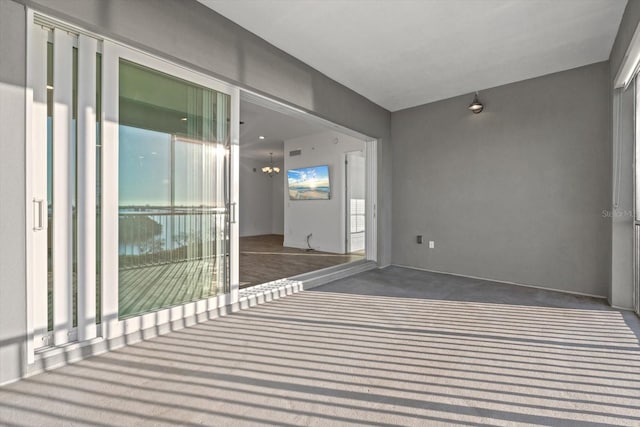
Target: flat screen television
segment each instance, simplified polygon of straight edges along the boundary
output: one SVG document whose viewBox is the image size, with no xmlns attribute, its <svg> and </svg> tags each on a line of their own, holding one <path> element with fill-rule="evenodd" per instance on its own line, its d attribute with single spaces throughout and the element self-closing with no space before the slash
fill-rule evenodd
<svg viewBox="0 0 640 427">
<path fill-rule="evenodd" d="M 328 165 L 322 165 L 310 167 L 287 170 L 288 186 L 289 196 L 290 200 L 326 200 L 330 199 L 330 188 L 329 169 Z"/>
</svg>

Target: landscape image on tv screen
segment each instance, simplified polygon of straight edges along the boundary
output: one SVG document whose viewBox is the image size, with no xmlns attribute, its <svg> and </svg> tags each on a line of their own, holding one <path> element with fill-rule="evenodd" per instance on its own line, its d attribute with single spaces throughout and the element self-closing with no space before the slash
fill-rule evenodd
<svg viewBox="0 0 640 427">
<path fill-rule="evenodd" d="M 330 192 L 329 169 L 328 165 L 310 167 L 295 169 L 291 169 L 287 171 L 289 198 L 292 200 L 326 200 L 330 198 Z"/>
</svg>

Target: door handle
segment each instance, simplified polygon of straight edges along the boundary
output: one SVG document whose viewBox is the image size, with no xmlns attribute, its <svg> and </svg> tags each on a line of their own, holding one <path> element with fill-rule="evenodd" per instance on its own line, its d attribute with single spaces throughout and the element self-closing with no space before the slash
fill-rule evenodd
<svg viewBox="0 0 640 427">
<path fill-rule="evenodd" d="M 40 231 L 44 229 L 44 199 L 37 199 L 33 198 L 34 208 L 34 231 Z"/>
<path fill-rule="evenodd" d="M 237 219 L 236 220 L 237 202 L 236 204 L 235 202 L 230 204 L 230 223 L 236 223 Z"/>
</svg>

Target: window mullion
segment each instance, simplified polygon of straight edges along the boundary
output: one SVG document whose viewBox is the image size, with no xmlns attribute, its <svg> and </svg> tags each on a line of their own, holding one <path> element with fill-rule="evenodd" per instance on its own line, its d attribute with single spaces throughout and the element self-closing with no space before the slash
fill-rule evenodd
<svg viewBox="0 0 640 427">
<path fill-rule="evenodd" d="M 71 139 L 72 127 L 73 83 L 72 69 L 73 37 L 66 32 L 54 29 L 54 40 L 53 129 L 53 262 L 53 328 L 55 345 L 68 343 L 73 320 L 72 263 L 73 252 L 72 229 L 72 198 L 73 184 L 70 172 L 73 166 Z"/>
<path fill-rule="evenodd" d="M 96 60 L 97 40 L 80 34 L 78 42 L 78 148 L 77 152 L 78 166 L 78 195 L 77 206 L 78 248 L 77 313 L 78 341 L 96 338 L 96 199 Z"/>
<path fill-rule="evenodd" d="M 32 277 L 33 288 L 32 303 L 32 323 L 34 338 L 34 349 L 48 345 L 48 285 L 49 279 L 47 263 L 48 256 L 47 251 L 49 229 L 48 224 L 47 165 L 47 140 L 48 136 L 47 111 L 47 47 L 49 32 L 35 25 L 32 30 L 31 63 L 31 80 L 30 84 L 33 89 L 31 150 L 32 156 L 32 167 L 33 221 L 32 260 L 33 264 Z"/>
<path fill-rule="evenodd" d="M 102 143 L 101 154 L 103 171 L 109 174 L 107 179 L 103 179 L 101 190 L 102 201 L 101 210 L 101 256 L 102 260 L 101 269 L 101 282 L 102 286 L 101 301 L 102 336 L 106 338 L 114 338 L 123 334 L 124 330 L 118 320 L 118 287 L 114 284 L 118 284 L 118 159 L 119 155 L 118 144 L 118 120 L 119 112 L 118 95 L 119 89 L 118 66 L 118 48 L 112 43 L 105 41 L 103 45 L 102 62 L 103 71 L 102 80 L 102 112 L 103 116 L 102 127 Z"/>
</svg>

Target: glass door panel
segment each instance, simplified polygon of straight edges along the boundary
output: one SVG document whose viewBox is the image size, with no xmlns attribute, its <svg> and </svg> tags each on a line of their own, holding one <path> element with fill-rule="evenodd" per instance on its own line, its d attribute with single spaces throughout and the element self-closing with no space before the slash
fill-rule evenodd
<svg viewBox="0 0 640 427">
<path fill-rule="evenodd" d="M 228 164 L 230 96 L 120 58 L 119 65 L 119 120 L 118 251 L 119 259 L 118 318 L 125 318 L 229 292 L 228 262 L 229 244 L 228 188 Z"/>
<path fill-rule="evenodd" d="M 65 344 L 70 341 L 90 339 L 96 337 L 96 307 L 100 305 L 96 298 L 95 257 L 95 209 L 86 207 L 95 204 L 95 194 L 101 178 L 95 174 L 94 161 L 87 164 L 86 157 L 94 158 L 99 118 L 96 114 L 96 105 L 100 97 L 100 86 L 97 82 L 98 41 L 90 37 L 73 35 L 64 30 L 33 27 L 30 45 L 30 61 L 29 86 L 32 90 L 33 102 L 31 106 L 31 132 L 29 158 L 34 223 L 30 243 L 33 249 L 30 264 L 32 290 L 30 319 L 33 324 L 34 348 Z"/>
</svg>

